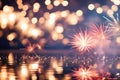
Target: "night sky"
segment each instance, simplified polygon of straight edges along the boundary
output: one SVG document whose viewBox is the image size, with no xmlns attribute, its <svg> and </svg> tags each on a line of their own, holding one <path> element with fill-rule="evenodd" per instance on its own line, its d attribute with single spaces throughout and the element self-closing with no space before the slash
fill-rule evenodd
<svg viewBox="0 0 120 80">
<path fill-rule="evenodd" d="M 25 17 L 29 17 L 28 14 L 31 12 L 33 4 L 36 2 L 40 3 L 41 7 L 39 11 L 35 13 L 33 13 L 33 17 L 34 16 L 38 18 L 42 17 L 45 12 L 54 13 L 52 12 L 60 11 L 69 10 L 71 13 L 76 11 L 77 10 L 82 10 L 84 14 L 83 13 L 84 20 L 80 21 L 78 24 L 74 25 L 68 25 L 66 26 L 70 26 L 70 28 L 68 27 L 65 28 L 63 33 L 64 37 L 70 39 L 70 36 L 76 31 L 77 33 L 77 29 L 82 28 L 84 31 L 85 27 L 86 27 L 90 24 L 100 24 L 105 22 L 105 19 L 102 17 L 107 14 L 104 12 L 100 14 L 97 13 L 96 10 L 91 10 L 93 11 L 88 10 L 88 5 L 92 3 L 93 4 L 99 4 L 101 6 L 108 5 L 109 8 L 113 3 L 108 0 L 68 0 L 69 3 L 67 7 L 66 5 L 65 7 L 60 4 L 59 6 L 52 7 L 54 8 L 50 10 L 49 11 L 46 7 L 44 0 L 23 0 L 22 4 L 24 5 L 25 4 L 29 5 L 30 8 L 26 11 L 27 14 L 26 13 Z M 21 34 L 18 30 L 14 29 L 11 29 L 7 28 L 5 29 L 0 29 L 3 33 L 2 37 L 0 37 L 0 49 L 12 49 L 25 48 L 26 45 L 23 45 L 21 42 Z M 42 38 L 44 38 L 48 41 L 44 44 L 43 48 L 46 49 L 67 49 L 71 48 L 71 44 L 70 46 L 69 43 L 65 45 L 61 43 L 61 40 L 53 41 L 51 40 L 50 36 L 50 32 L 49 32 L 45 30 L 44 29 L 45 34 Z M 22 10 L 23 9 L 19 9 L 17 4 L 16 1 L 18 0 L 1 0 L 1 4 L 0 8 L 2 12 L 3 8 L 5 5 L 12 6 L 14 7 L 14 11 L 17 12 L 21 12 Z M 17 37 L 11 42 L 7 40 L 6 36 L 10 33 L 12 32 L 15 32 L 17 35 Z M 41 37 L 40 37 L 36 39 L 29 38 L 25 37 L 26 38 L 30 41 L 31 44 L 37 43 L 40 39 L 41 40 Z M 59 23 L 62 24 L 64 23 L 66 25 L 65 23 L 64 20 L 57 20 L 59 21 L 55 23 Z M 35 25 L 38 26 L 38 24 Z M 13 44 L 12 46 L 10 45 Z M 55 0 L 51 0 L 53 1 Z"/>
</svg>

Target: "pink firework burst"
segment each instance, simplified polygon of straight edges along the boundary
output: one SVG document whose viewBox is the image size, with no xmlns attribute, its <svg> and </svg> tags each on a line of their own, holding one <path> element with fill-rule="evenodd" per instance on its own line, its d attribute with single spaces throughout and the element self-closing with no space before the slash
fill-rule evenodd
<svg viewBox="0 0 120 80">
<path fill-rule="evenodd" d="M 91 34 L 98 40 L 105 40 L 106 39 L 106 35 L 108 28 L 104 27 L 104 25 L 100 25 L 100 26 L 93 25 L 91 28 Z"/>
<path fill-rule="evenodd" d="M 74 70 L 73 73 L 74 71 L 73 76 L 77 78 L 77 80 L 93 80 L 98 77 L 99 77 L 98 73 L 96 72 L 98 71 L 96 71 L 91 68 L 85 69 L 87 68 L 79 68 L 78 70 Z"/>
<path fill-rule="evenodd" d="M 72 44 L 74 48 L 76 48 L 80 51 L 84 51 L 82 52 L 87 51 L 88 51 L 93 48 L 95 47 L 95 41 L 93 36 L 88 34 L 88 32 L 84 32 L 82 33 L 78 33 L 73 36 L 73 41 L 70 43 Z"/>
</svg>

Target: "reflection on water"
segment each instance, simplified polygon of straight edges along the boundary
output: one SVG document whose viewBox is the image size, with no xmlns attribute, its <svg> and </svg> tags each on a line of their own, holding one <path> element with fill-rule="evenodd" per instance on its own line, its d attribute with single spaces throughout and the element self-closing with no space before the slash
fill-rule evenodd
<svg viewBox="0 0 120 80">
<path fill-rule="evenodd" d="M 55 54 L 57 55 L 53 54 L 47 55 L 48 54 L 43 55 L 33 54 L 15 54 L 11 52 L 8 53 L 10 54 L 2 54 L 1 52 L 0 59 L 0 80 L 79 80 L 74 77 L 73 76 L 73 70 L 77 69 L 80 67 L 86 67 L 93 66 L 95 70 L 96 69 L 100 76 L 91 80 L 118 80 L 120 79 L 116 79 L 120 77 L 120 73 L 118 73 L 120 70 L 120 66 L 118 66 L 120 62 L 120 57 L 112 57 L 110 58 L 106 56 L 100 57 L 95 56 L 91 55 L 88 56 L 90 57 L 79 55 L 72 55 Z M 100 69 L 101 64 L 103 65 L 104 62 L 104 67 L 101 67 Z M 115 66 L 113 65 L 117 65 L 116 69 Z M 110 79 L 111 78 L 109 77 L 113 77 L 113 79 Z M 105 79 L 108 78 L 110 78 L 109 79 Z M 88 80 L 90 79 L 85 79 Z M 117 77 L 116 75 L 117 73 Z"/>
</svg>

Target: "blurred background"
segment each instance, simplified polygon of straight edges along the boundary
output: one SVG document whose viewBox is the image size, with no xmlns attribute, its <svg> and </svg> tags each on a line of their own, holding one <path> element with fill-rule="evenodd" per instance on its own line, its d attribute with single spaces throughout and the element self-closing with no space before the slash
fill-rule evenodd
<svg viewBox="0 0 120 80">
<path fill-rule="evenodd" d="M 0 49 L 15 49 L 24 48 L 29 45 L 34 46 L 40 49 L 70 49 L 71 47 L 69 43 L 73 34 L 77 32 L 81 29 L 83 29 L 83 30 L 87 27 L 88 27 L 92 24 L 98 24 L 105 23 L 105 18 L 102 16 L 105 16 L 119 12 L 119 0 L 102 0 L 104 1 L 98 0 L 1 0 L 0 3 L 0 29 Z"/>
<path fill-rule="evenodd" d="M 120 44 L 120 34 L 119 36 L 120 28 L 120 23 L 119 18 L 120 14 L 120 0 L 0 0 L 0 80 L 120 80 L 120 56 L 119 52 Z M 92 49 L 90 47 L 90 51 L 83 52 L 75 49 L 71 44 L 73 40 L 75 34 L 83 31 L 83 32 L 87 30 L 91 33 L 91 25 L 100 25 L 104 23 L 104 26 L 107 30 L 110 35 L 110 39 L 99 41 L 99 45 Z M 98 28 L 98 34 L 100 29 L 102 33 L 101 28 Z M 109 28 L 105 27 L 108 26 Z M 113 30 L 113 32 L 110 31 Z M 117 25 L 117 30 L 116 28 Z M 112 33 L 112 38 L 111 36 Z"/>
</svg>

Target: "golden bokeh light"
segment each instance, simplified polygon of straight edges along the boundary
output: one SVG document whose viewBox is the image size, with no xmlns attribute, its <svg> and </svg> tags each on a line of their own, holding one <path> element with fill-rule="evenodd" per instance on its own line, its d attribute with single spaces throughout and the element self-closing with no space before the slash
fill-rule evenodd
<svg viewBox="0 0 120 80">
<path fill-rule="evenodd" d="M 64 0 L 63 2 L 62 0 L 62 5 L 64 6 L 68 6 L 69 2 L 68 4 L 68 1 Z"/>
<path fill-rule="evenodd" d="M 51 36 L 54 41 L 58 40 L 59 37 L 57 36 L 59 36 L 58 33 L 54 32 L 53 31 Z"/>
<path fill-rule="evenodd" d="M 63 72 L 63 67 L 56 67 L 56 70 L 57 74 L 62 74 Z"/>
<path fill-rule="evenodd" d="M 33 8 L 33 12 L 38 12 L 41 6 L 40 5 L 37 1 L 35 4 L 34 2 Z"/>
<path fill-rule="evenodd" d="M 24 22 L 22 23 L 21 24 L 21 29 L 22 31 L 26 31 L 28 28 L 28 24 Z"/>
<path fill-rule="evenodd" d="M 79 19 L 78 16 L 73 13 L 74 14 L 70 14 L 67 18 L 66 21 L 71 25 L 76 25 L 77 24 Z"/>
<path fill-rule="evenodd" d="M 14 8 L 12 6 L 8 6 L 6 4 L 3 8 L 3 12 L 8 13 L 10 13 L 14 11 Z"/>
<path fill-rule="evenodd" d="M 15 39 L 17 35 L 15 34 L 17 33 L 12 32 L 14 33 L 10 33 L 7 37 L 7 40 L 11 41 Z"/>
<path fill-rule="evenodd" d="M 108 15 L 110 16 L 114 14 L 113 10 L 109 9 L 107 12 Z"/>
<path fill-rule="evenodd" d="M 54 0 L 53 4 L 55 5 L 53 6 L 59 6 L 60 5 L 60 1 L 58 0 Z"/>
<path fill-rule="evenodd" d="M 37 80 L 37 75 L 36 74 L 32 74 L 32 80 Z"/>
<path fill-rule="evenodd" d="M 101 7 L 98 7 L 96 10 L 97 13 L 100 14 L 104 11 L 103 10 Z"/>
<path fill-rule="evenodd" d="M 33 38 L 37 38 L 40 34 L 41 33 L 42 34 L 41 30 L 40 32 L 39 29 L 31 29 L 30 31 L 30 35 L 31 34 Z"/>
<path fill-rule="evenodd" d="M 32 23 L 35 24 L 39 21 L 38 20 L 36 17 L 33 17 L 31 20 Z"/>
<path fill-rule="evenodd" d="M 120 3 L 120 1 L 118 0 L 111 0 L 115 5 L 119 5 Z"/>
<path fill-rule="evenodd" d="M 21 0 L 17 0 L 17 4 L 19 9 L 22 9 L 23 7 L 23 3 L 22 5 L 23 1 Z"/>
<path fill-rule="evenodd" d="M 62 25 L 58 25 L 57 27 L 56 25 L 55 31 L 58 33 L 62 33 L 64 30 Z"/>
<path fill-rule="evenodd" d="M 39 18 L 39 22 L 40 24 L 44 24 L 45 23 L 45 19 L 46 18 L 43 17 Z"/>
<path fill-rule="evenodd" d="M 30 8 L 29 7 L 28 5 L 24 5 L 23 8 L 24 11 L 26 11 Z"/>
<path fill-rule="evenodd" d="M 39 67 L 39 66 L 38 62 L 33 63 L 29 64 L 29 67 L 30 71 L 37 71 Z"/>
<path fill-rule="evenodd" d="M 67 17 L 69 13 L 69 11 L 67 9 L 66 11 L 62 11 L 61 14 L 62 17 Z"/>
<path fill-rule="evenodd" d="M 9 16 L 8 21 L 9 19 L 9 25 L 12 26 L 15 24 L 16 16 L 14 13 L 10 13 L 12 14 L 9 14 L 8 18 Z"/>
<path fill-rule="evenodd" d="M 49 12 L 45 12 L 43 16 L 44 16 L 45 19 L 48 19 L 50 15 L 50 13 Z"/>
<path fill-rule="evenodd" d="M 27 80 L 29 74 L 28 69 L 26 64 L 22 64 L 21 67 L 19 75 L 21 80 Z"/>
<path fill-rule="evenodd" d="M 7 75 L 8 75 L 7 71 L 7 67 L 6 66 L 2 66 L 1 69 L 0 80 L 7 80 Z"/>
<path fill-rule="evenodd" d="M 62 34 L 58 34 L 58 39 L 60 39 L 60 40 L 64 38 L 64 35 Z"/>
<path fill-rule="evenodd" d="M 62 40 L 63 45 L 64 44 L 65 45 L 69 43 L 69 39 L 65 38 Z"/>
<path fill-rule="evenodd" d="M 111 9 L 116 12 L 117 10 L 118 12 L 118 6 L 114 5 L 112 5 Z"/>
<path fill-rule="evenodd" d="M 116 65 L 116 69 L 119 69 L 120 71 L 120 62 Z"/>
<path fill-rule="evenodd" d="M 0 26 L 3 30 L 4 29 L 7 27 L 8 22 L 8 18 L 6 14 L 2 13 L 1 12 L 0 19 L 0 25 L 2 26 Z"/>
<path fill-rule="evenodd" d="M 117 37 L 116 40 L 117 43 L 120 44 L 120 37 Z"/>
<path fill-rule="evenodd" d="M 50 5 L 51 4 L 51 0 L 45 0 L 45 5 Z"/>
<path fill-rule="evenodd" d="M 9 53 L 8 57 L 8 61 L 9 65 L 13 65 L 14 63 L 14 58 L 13 53 Z"/>
<path fill-rule="evenodd" d="M 89 10 L 94 10 L 95 8 L 94 4 L 89 4 L 88 7 Z"/>
<path fill-rule="evenodd" d="M 81 10 L 77 10 L 76 13 L 77 16 L 82 16 L 83 15 L 83 11 Z"/>
<path fill-rule="evenodd" d="M 47 9 L 49 10 L 53 9 L 53 5 L 52 4 L 48 4 L 50 5 L 47 5 Z"/>
</svg>

